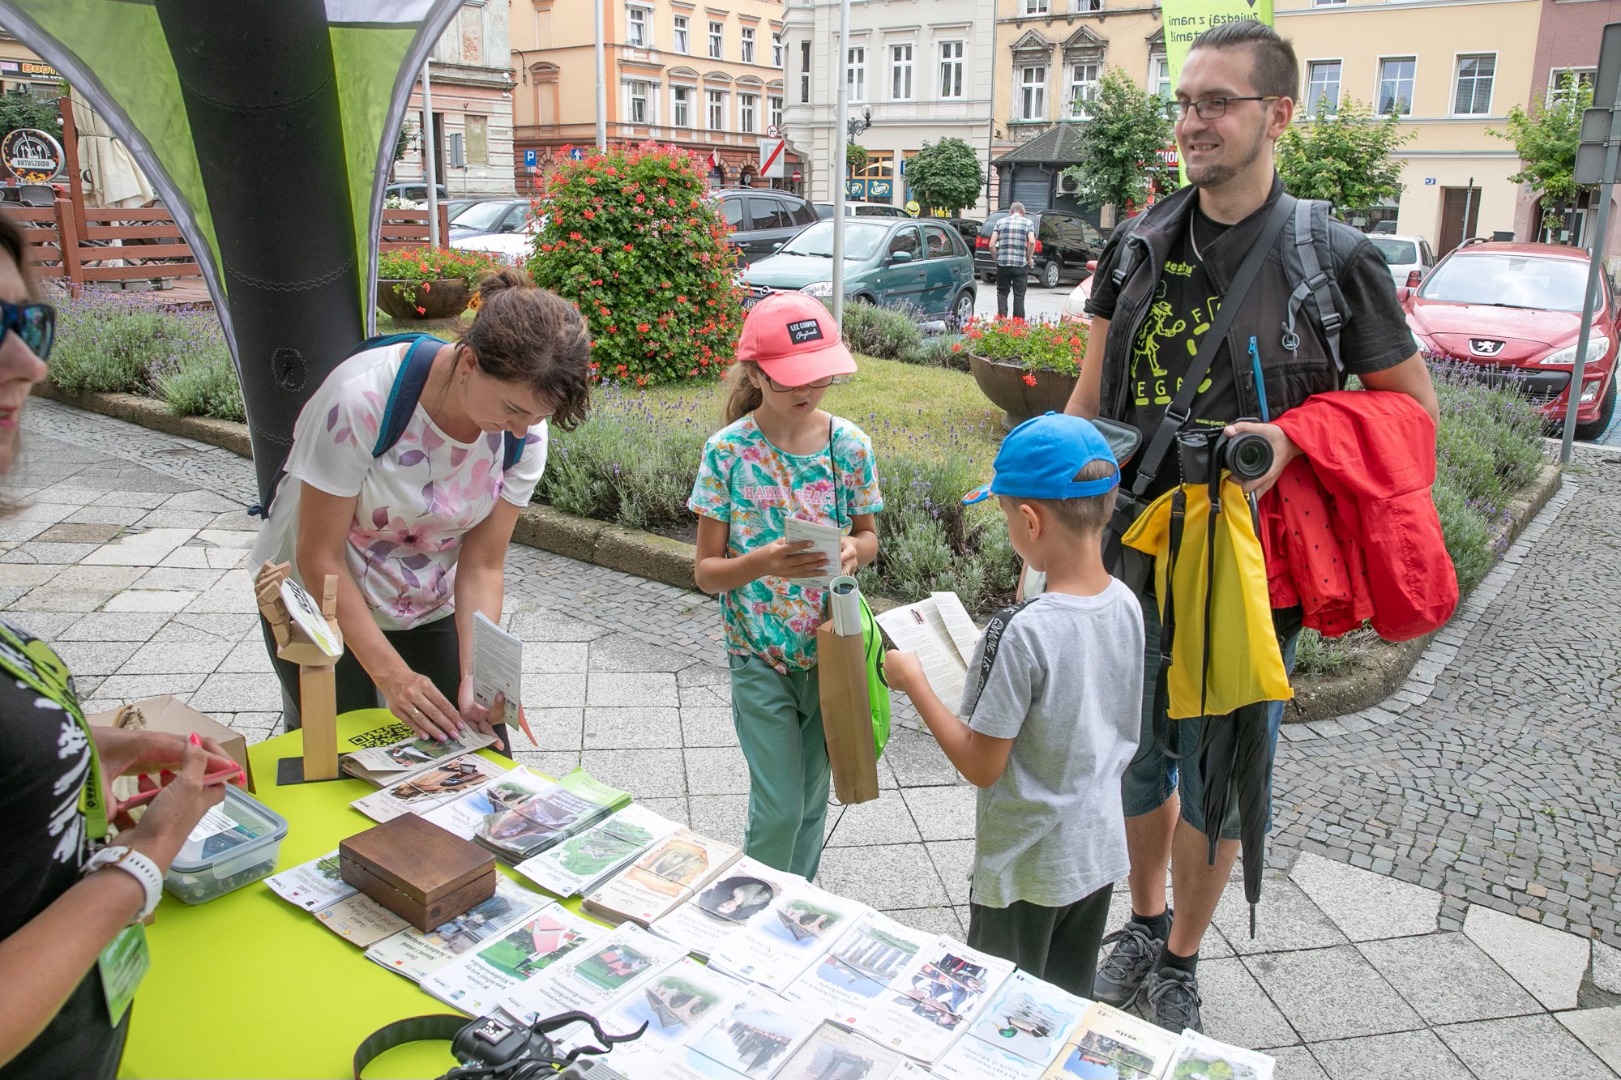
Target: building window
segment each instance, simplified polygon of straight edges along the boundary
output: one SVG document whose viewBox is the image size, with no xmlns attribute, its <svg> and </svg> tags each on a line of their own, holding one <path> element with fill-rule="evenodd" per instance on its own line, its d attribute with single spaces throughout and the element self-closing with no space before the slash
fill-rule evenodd
<svg viewBox="0 0 1621 1080">
<path fill-rule="evenodd" d="M 649 83 L 645 81 L 632 81 L 629 85 L 630 107 L 630 119 L 632 124 L 639 125 L 645 125 L 649 123 L 649 96 L 650 90 Z"/>
<path fill-rule="evenodd" d="M 1317 7 L 1322 7 L 1338 5 L 1346 3 L 1346 0 L 1312 0 L 1312 6 Z"/>
<path fill-rule="evenodd" d="M 1049 0 L 1023 0 L 1022 9 L 1022 14 L 1026 16 L 1044 15 L 1049 13 Z"/>
<path fill-rule="evenodd" d="M 649 32 L 649 24 L 651 13 L 646 7 L 631 6 L 627 9 L 628 17 L 628 45 L 637 48 L 651 48 L 651 36 Z"/>
<path fill-rule="evenodd" d="M 1073 12 L 1082 14 L 1103 11 L 1103 0 L 1073 0 Z"/>
<path fill-rule="evenodd" d="M 1072 64 L 1069 92 L 1070 116 L 1086 119 L 1091 117 L 1091 103 L 1095 100 L 1098 86 L 1098 62 L 1082 62 Z"/>
<path fill-rule="evenodd" d="M 964 95 L 964 41 L 948 41 L 940 44 L 940 80 L 939 97 L 947 99 L 961 99 Z"/>
<path fill-rule="evenodd" d="M 708 129 L 712 131 L 726 131 L 726 95 L 725 91 L 709 90 L 707 94 L 707 111 Z"/>
<path fill-rule="evenodd" d="M 1046 118 L 1045 97 L 1047 70 L 1045 65 L 1024 67 L 1020 69 L 1020 100 L 1019 118 L 1025 120 L 1041 120 Z"/>
<path fill-rule="evenodd" d="M 779 95 L 770 95 L 768 99 L 769 125 L 780 131 L 783 123 L 783 97 Z"/>
<path fill-rule="evenodd" d="M 674 16 L 674 50 L 683 54 L 690 54 L 689 20 L 688 16 Z"/>
<path fill-rule="evenodd" d="M 708 54 L 710 58 L 717 59 L 723 58 L 723 44 L 724 22 L 710 21 L 708 25 Z"/>
<path fill-rule="evenodd" d="M 739 99 L 741 132 L 748 134 L 756 133 L 757 127 L 758 94 L 747 94 L 739 93 Z"/>
<path fill-rule="evenodd" d="M 673 126 L 680 128 L 691 128 L 691 89 L 684 87 L 673 87 L 672 92 L 673 114 Z"/>
<path fill-rule="evenodd" d="M 1457 73 L 1453 112 L 1457 115 L 1490 115 L 1495 63 L 1495 54 L 1460 56 L 1457 63 Z"/>
<path fill-rule="evenodd" d="M 1416 71 L 1416 57 L 1401 57 L 1381 59 L 1377 111 L 1378 115 L 1412 115 L 1412 101 Z"/>
<path fill-rule="evenodd" d="M 800 100 L 802 104 L 808 104 L 810 100 L 811 80 L 811 45 L 808 40 L 801 42 Z"/>
<path fill-rule="evenodd" d="M 488 120 L 486 116 L 467 114 L 465 118 L 464 126 L 465 138 L 465 156 L 468 165 L 485 165 L 489 164 L 488 145 Z"/>
<path fill-rule="evenodd" d="M 1169 62 L 1167 57 L 1160 55 L 1151 57 L 1150 62 L 1150 78 L 1149 85 L 1152 92 L 1157 95 L 1168 100 L 1172 97 L 1172 88 Z"/>
<path fill-rule="evenodd" d="M 1340 86 L 1342 65 L 1340 61 L 1315 61 L 1308 63 L 1308 73 L 1305 115 L 1314 116 L 1324 113 L 1331 114 L 1337 110 L 1340 97 Z"/>
<path fill-rule="evenodd" d="M 847 79 L 848 101 L 853 102 L 866 102 L 865 61 L 865 47 L 852 47 L 848 50 L 847 63 Z"/>
<path fill-rule="evenodd" d="M 772 57 L 771 66 L 775 68 L 782 68 L 784 64 L 782 37 L 780 33 L 772 33 Z"/>
<path fill-rule="evenodd" d="M 753 64 L 754 60 L 755 40 L 755 28 L 745 27 L 741 29 L 741 62 Z"/>
<path fill-rule="evenodd" d="M 913 92 L 914 44 L 900 44 L 891 46 L 891 100 L 902 101 L 912 100 Z"/>
<path fill-rule="evenodd" d="M 1560 68 L 1551 70 L 1547 90 L 1547 101 L 1550 106 L 1568 101 L 1579 101 L 1582 91 L 1591 91 L 1596 81 L 1596 70 L 1592 68 Z"/>
</svg>

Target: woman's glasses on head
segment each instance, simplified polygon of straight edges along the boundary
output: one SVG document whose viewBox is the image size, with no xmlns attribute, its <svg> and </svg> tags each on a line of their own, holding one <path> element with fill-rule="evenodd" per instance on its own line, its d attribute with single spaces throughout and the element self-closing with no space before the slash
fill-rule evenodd
<svg viewBox="0 0 1621 1080">
<path fill-rule="evenodd" d="M 24 343 L 42 361 L 47 360 L 54 341 L 55 309 L 51 304 L 35 302 L 16 304 L 0 301 L 0 325 L 6 331 L 15 332 Z"/>
</svg>

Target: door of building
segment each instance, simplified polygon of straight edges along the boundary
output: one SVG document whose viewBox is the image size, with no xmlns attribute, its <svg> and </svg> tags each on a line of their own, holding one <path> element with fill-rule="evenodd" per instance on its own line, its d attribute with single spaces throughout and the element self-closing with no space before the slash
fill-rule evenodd
<svg viewBox="0 0 1621 1080">
<path fill-rule="evenodd" d="M 1438 247 L 1438 254 L 1443 256 L 1459 245 L 1465 239 L 1476 235 L 1479 214 L 1480 188 L 1443 188 L 1443 208 Z M 1466 211 L 1468 220 L 1464 222 Z"/>
</svg>

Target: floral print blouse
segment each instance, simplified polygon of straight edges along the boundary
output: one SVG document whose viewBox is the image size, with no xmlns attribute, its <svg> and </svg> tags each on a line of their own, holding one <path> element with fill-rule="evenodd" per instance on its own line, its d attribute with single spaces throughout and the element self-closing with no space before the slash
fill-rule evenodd
<svg viewBox="0 0 1621 1080">
<path fill-rule="evenodd" d="M 849 421 L 833 417 L 829 447 L 808 455 L 793 455 L 775 448 L 762 434 L 751 413 L 708 438 L 688 507 L 696 513 L 729 525 L 728 553 L 736 557 L 782 538 L 785 519 L 796 516 L 822 523 L 837 524 L 847 534 L 854 516 L 881 512 L 883 505 L 869 436 Z M 782 674 L 815 667 L 815 630 L 826 617 L 825 588 L 796 586 L 789 579 L 767 576 L 720 596 L 728 653 L 759 656 Z"/>
</svg>

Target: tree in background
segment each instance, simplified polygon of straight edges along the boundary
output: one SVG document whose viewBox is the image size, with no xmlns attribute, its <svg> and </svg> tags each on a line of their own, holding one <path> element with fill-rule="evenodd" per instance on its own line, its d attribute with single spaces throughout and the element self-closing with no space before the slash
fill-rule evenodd
<svg viewBox="0 0 1621 1080">
<path fill-rule="evenodd" d="M 1145 204 L 1154 177 L 1171 171 L 1160 164 L 1159 152 L 1174 141 L 1174 128 L 1165 111 L 1163 100 L 1140 89 L 1120 68 L 1110 67 L 1102 74 L 1095 99 L 1088 104 L 1092 119 L 1078 123 L 1080 161 L 1065 173 L 1078 183 L 1077 198 L 1087 208 L 1098 209 L 1111 204 L 1122 208 L 1128 203 Z"/>
<path fill-rule="evenodd" d="M 863 146 L 852 141 L 848 143 L 846 152 L 847 174 L 854 175 L 863 171 L 866 167 L 868 160 L 868 152 Z"/>
<path fill-rule="evenodd" d="M 1300 198 L 1327 200 L 1336 215 L 1341 216 L 1395 202 L 1402 191 L 1400 164 L 1391 153 L 1413 136 L 1401 130 L 1395 113 L 1377 119 L 1367 105 L 1345 98 L 1334 111 L 1322 111 L 1308 121 L 1295 123 L 1277 140 L 1276 166 L 1288 192 Z"/>
<path fill-rule="evenodd" d="M 921 150 L 906 162 L 906 179 L 914 197 L 926 211 L 937 209 L 953 214 L 978 202 L 985 188 L 985 174 L 977 153 L 966 141 L 958 138 L 945 138 L 932 145 L 925 140 Z"/>
<path fill-rule="evenodd" d="M 1572 87 L 1566 74 L 1549 102 L 1537 105 L 1532 113 L 1517 104 L 1508 111 L 1507 131 L 1490 130 L 1491 135 L 1513 142 L 1524 167 L 1508 178 L 1514 183 L 1528 183 L 1541 197 L 1543 214 L 1541 226 L 1544 231 L 1562 229 L 1567 215 L 1584 191 L 1591 191 L 1592 187 L 1577 184 L 1574 177 L 1575 155 L 1579 144 L 1582 112 L 1592 104 L 1592 86 Z"/>
<path fill-rule="evenodd" d="M 17 88 L 0 95 L 0 136 L 21 128 L 31 128 L 43 130 L 59 138 L 61 133 L 60 111 L 56 99 L 37 96 L 26 88 Z M 64 96 L 67 90 L 65 82 L 60 89 Z"/>
</svg>

